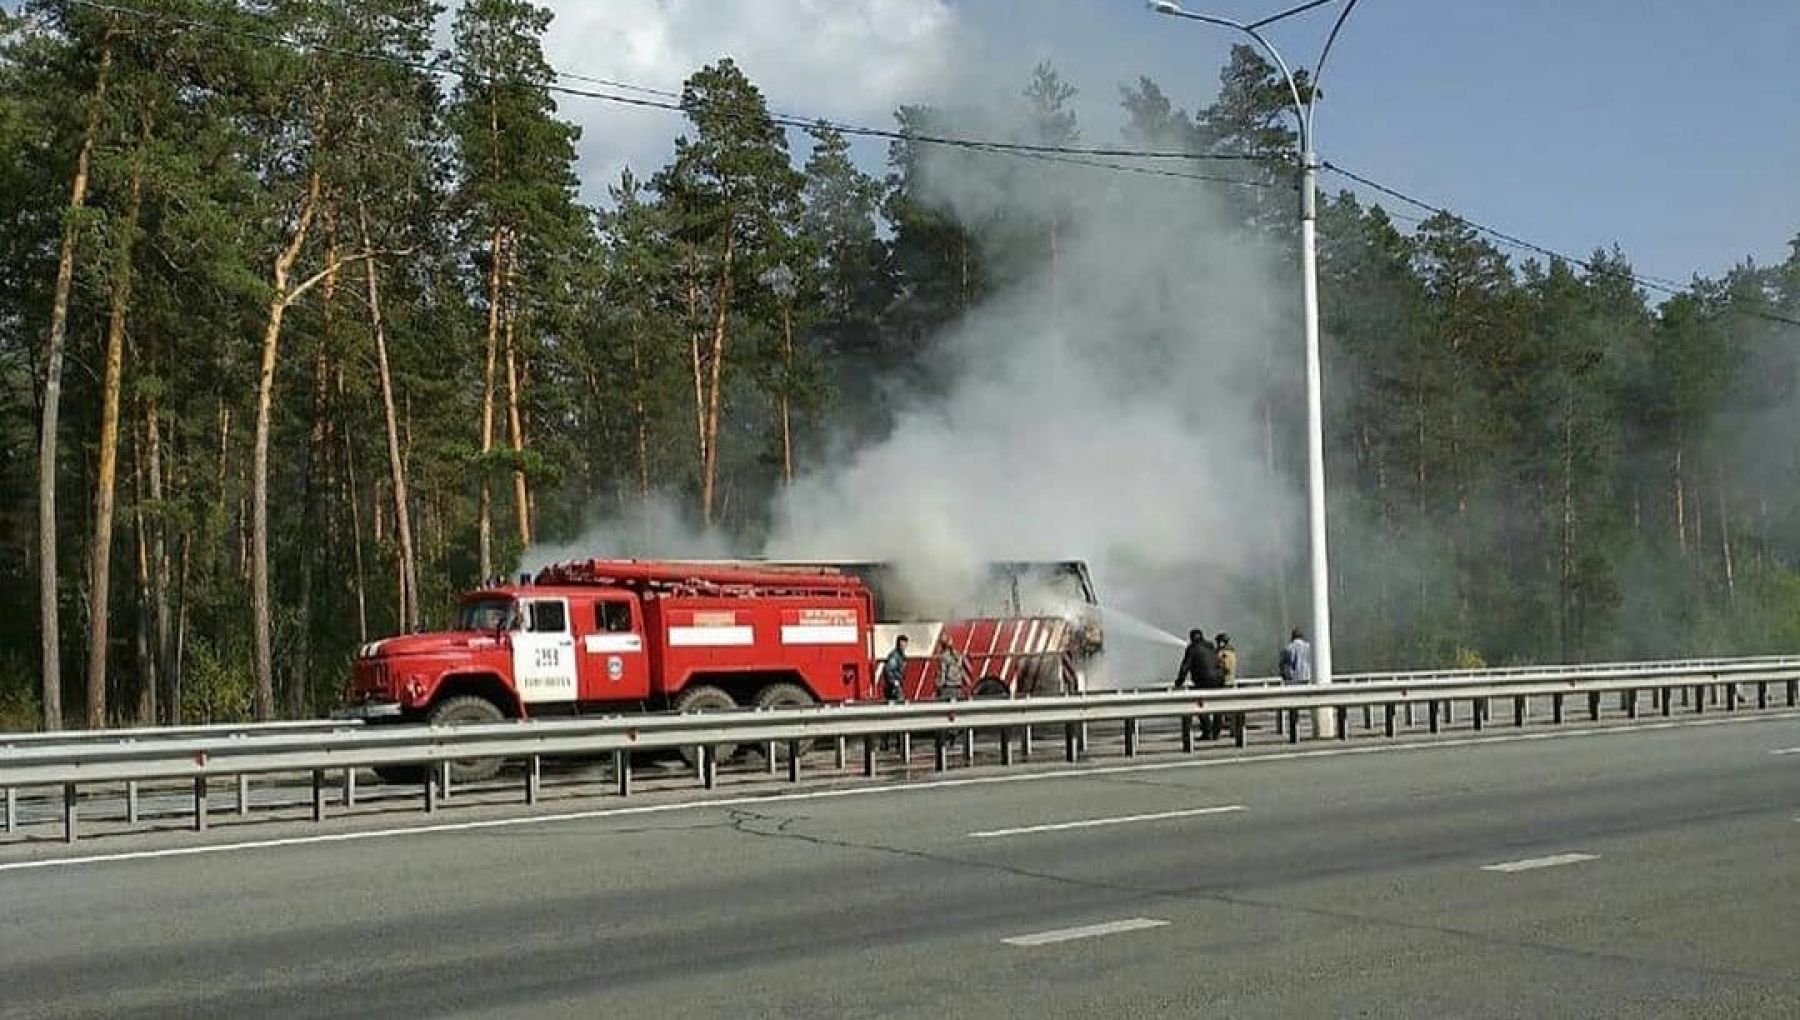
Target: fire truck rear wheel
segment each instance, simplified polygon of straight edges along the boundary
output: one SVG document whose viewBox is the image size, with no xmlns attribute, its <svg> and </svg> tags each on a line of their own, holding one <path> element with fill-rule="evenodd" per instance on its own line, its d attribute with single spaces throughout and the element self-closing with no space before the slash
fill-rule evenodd
<svg viewBox="0 0 1800 1020">
<path fill-rule="evenodd" d="M 753 705 L 759 709 L 787 709 L 811 707 L 817 703 L 809 691 L 799 685 L 788 683 L 777 683 L 764 688 L 758 692 Z M 817 749 L 819 745 L 818 741 L 809 740 L 800 742 L 799 753 L 803 756 Z M 785 755 L 785 749 L 777 749 L 777 755 Z M 759 748 L 759 752 L 767 749 Z"/>
<path fill-rule="evenodd" d="M 447 698 L 433 706 L 427 717 L 432 725 L 465 725 L 503 722 L 506 718 L 501 709 L 485 698 L 465 695 Z M 459 759 L 451 761 L 451 778 L 453 783 L 464 783 L 489 779 L 499 772 L 503 761 L 497 758 Z"/>
<path fill-rule="evenodd" d="M 676 712 L 701 712 L 734 711 L 742 707 L 725 691 L 712 685 L 699 685 L 686 689 L 677 697 L 672 706 Z M 698 748 L 680 748 L 679 755 L 690 768 L 698 768 Z M 747 749 L 742 746 L 720 747 L 721 761 L 728 761 L 742 754 Z"/>
</svg>

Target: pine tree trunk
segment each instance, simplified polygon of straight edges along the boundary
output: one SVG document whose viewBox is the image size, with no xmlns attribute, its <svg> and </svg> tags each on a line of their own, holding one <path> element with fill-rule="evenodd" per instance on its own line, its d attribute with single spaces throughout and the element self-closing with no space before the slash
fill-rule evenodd
<svg viewBox="0 0 1800 1020">
<path fill-rule="evenodd" d="M 721 403 L 722 372 L 728 340 L 728 319 L 732 288 L 732 272 L 735 253 L 735 236 L 728 225 L 718 282 L 716 286 L 711 347 L 708 367 L 709 373 L 705 427 L 705 455 L 702 466 L 702 517 L 707 528 L 713 526 L 718 462 L 718 432 Z"/>
<path fill-rule="evenodd" d="M 353 591 L 357 612 L 359 644 L 368 641 L 369 630 L 368 623 L 365 572 L 361 538 L 362 537 L 359 498 L 356 485 L 354 461 L 354 448 L 351 436 L 346 432 L 344 439 L 346 484 L 348 489 L 347 501 L 351 514 L 351 538 L 353 558 Z"/>
<path fill-rule="evenodd" d="M 707 460 L 706 407 L 701 329 L 699 310 L 699 272 L 696 257 L 690 248 L 686 254 L 687 273 L 685 290 L 692 370 L 698 463 L 703 466 Z"/>
<path fill-rule="evenodd" d="M 1721 460 L 1718 469 L 1717 493 L 1719 530 L 1721 545 L 1722 568 L 1729 601 L 1735 602 L 1735 564 L 1732 546 L 1731 533 L 1726 494 L 1726 478 L 1723 460 Z"/>
<path fill-rule="evenodd" d="M 507 412 L 510 443 L 515 459 L 512 477 L 517 532 L 522 550 L 531 547 L 532 536 L 529 489 L 522 461 L 525 444 L 521 410 L 522 396 L 516 342 L 518 311 L 517 285 L 518 247 L 516 243 L 509 248 L 505 282 L 506 309 L 504 336 L 504 350 L 507 386 Z"/>
<path fill-rule="evenodd" d="M 792 313 L 791 304 L 784 302 L 782 310 L 783 340 L 782 350 L 783 364 L 783 377 L 779 400 L 779 411 L 782 451 L 782 481 L 791 486 L 794 476 L 793 443 L 791 421 L 791 391 L 793 383 L 793 362 Z"/>
<path fill-rule="evenodd" d="M 157 700 L 159 675 L 152 642 L 151 601 L 152 581 L 147 523 L 144 508 L 146 488 L 145 444 L 141 438 L 134 445 L 133 495 L 134 545 L 135 549 L 137 622 L 135 644 L 139 662 L 139 682 L 136 719 L 137 725 L 150 726 L 155 724 L 158 714 Z"/>
<path fill-rule="evenodd" d="M 378 285 L 378 267 L 372 257 L 365 262 L 365 270 L 369 309 L 382 402 L 399 550 L 400 619 L 406 632 L 417 632 L 420 624 L 417 563 L 411 521 L 410 503 L 405 466 L 401 456 L 398 420 Z M 362 243 L 365 250 L 372 250 L 365 209 L 359 200 L 358 211 Z"/>
<path fill-rule="evenodd" d="M 170 626 L 170 564 L 167 545 L 167 516 L 161 446 L 160 410 L 157 396 L 153 388 L 144 400 L 145 430 L 149 499 L 157 510 L 150 532 L 150 565 L 153 659 L 164 685 L 172 685 L 174 681 Z M 158 718 L 167 717 L 170 706 L 164 704 Z"/>
<path fill-rule="evenodd" d="M 255 685 L 254 712 L 257 720 L 270 720 L 275 712 L 272 642 L 272 619 L 268 551 L 268 452 L 272 420 L 273 394 L 278 351 L 285 312 L 301 288 L 289 288 L 289 276 L 304 247 L 317 210 L 321 187 L 321 173 L 315 169 L 309 175 L 308 188 L 287 244 L 275 259 L 272 270 L 272 290 L 261 345 L 257 390 L 252 475 L 252 532 L 251 573 Z"/>
<path fill-rule="evenodd" d="M 1679 549 L 1685 558 L 1688 546 L 1688 533 L 1686 511 L 1686 492 L 1683 459 L 1684 454 L 1681 430 L 1678 425 L 1673 456 L 1673 485 L 1674 519 Z"/>
<path fill-rule="evenodd" d="M 100 39 L 98 68 L 64 217 L 46 346 L 38 473 L 38 543 L 41 650 L 40 686 L 44 729 L 59 730 L 63 725 L 60 664 L 59 575 L 56 494 L 61 383 L 70 296 L 73 280 L 78 212 L 85 208 L 92 153 L 98 137 L 112 61 L 112 29 L 110 25 Z"/>
<path fill-rule="evenodd" d="M 501 309 L 501 263 L 505 255 L 506 234 L 503 228 L 496 226 L 490 241 L 490 260 L 487 291 L 488 303 L 485 344 L 480 451 L 483 455 L 479 499 L 478 544 L 479 571 L 483 581 L 493 576 L 492 519 L 492 497 L 487 458 L 493 447 L 495 396 Z"/>
<path fill-rule="evenodd" d="M 192 533 L 182 535 L 170 672 L 170 693 L 168 717 L 171 725 L 181 725 L 184 714 L 183 703 L 184 693 L 183 674 L 185 666 L 186 635 L 189 605 L 188 590 L 191 568 Z"/>
<path fill-rule="evenodd" d="M 113 271 L 104 361 L 93 540 L 90 565 L 89 616 L 90 641 L 88 663 L 86 720 L 89 728 L 101 728 L 106 724 L 110 597 L 110 574 L 117 474 L 117 458 L 126 316 L 131 294 L 133 250 L 141 206 L 142 182 L 150 131 L 147 123 L 139 138 L 139 148 L 131 171 Z"/>
<path fill-rule="evenodd" d="M 634 377 L 634 410 L 636 429 L 636 446 L 640 501 L 645 505 L 649 504 L 650 496 L 649 420 L 644 395 L 646 387 L 643 374 L 641 338 L 634 333 L 631 346 Z"/>
</svg>

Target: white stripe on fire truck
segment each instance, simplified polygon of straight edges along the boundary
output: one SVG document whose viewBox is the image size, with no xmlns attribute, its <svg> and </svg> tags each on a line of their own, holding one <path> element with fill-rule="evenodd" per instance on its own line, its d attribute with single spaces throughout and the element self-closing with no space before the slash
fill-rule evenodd
<svg viewBox="0 0 1800 1020">
<path fill-rule="evenodd" d="M 584 650 L 591 654 L 630 652 L 638 652 L 642 650 L 642 640 L 639 634 L 598 634 L 584 636 Z"/>
<path fill-rule="evenodd" d="M 846 626 L 828 625 L 782 625 L 780 639 L 783 644 L 808 645 L 855 645 L 860 635 L 859 628 L 853 625 Z"/>
<path fill-rule="evenodd" d="M 754 645 L 754 630 L 750 626 L 710 627 L 669 627 L 668 640 L 671 647 L 745 647 Z"/>
</svg>

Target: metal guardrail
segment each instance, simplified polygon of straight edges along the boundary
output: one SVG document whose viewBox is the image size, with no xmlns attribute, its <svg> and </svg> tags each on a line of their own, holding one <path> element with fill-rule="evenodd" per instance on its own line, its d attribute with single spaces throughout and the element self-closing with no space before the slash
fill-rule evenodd
<svg viewBox="0 0 1800 1020">
<path fill-rule="evenodd" d="M 270 733 L 326 733 L 361 728 L 362 720 L 337 719 L 333 720 L 303 720 L 250 723 L 226 723 L 145 727 L 0 733 L 0 752 L 14 748 L 46 746 L 91 745 L 138 741 L 212 737 L 247 737 Z"/>
<path fill-rule="evenodd" d="M 1194 750 L 1195 721 L 1206 715 L 1230 720 L 1237 746 L 1245 745 L 1245 715 L 1270 711 L 1283 720 L 1289 741 L 1298 741 L 1301 712 L 1336 711 L 1339 738 L 1347 737 L 1347 712 L 1382 708 L 1387 736 L 1395 735 L 1397 710 L 1428 706 L 1432 733 L 1455 700 L 1469 702 L 1474 728 L 1483 728 L 1495 700 L 1512 699 L 1515 725 L 1524 726 L 1530 699 L 1551 698 L 1555 723 L 1564 721 L 1567 697 L 1586 695 L 1590 716 L 1600 718 L 1602 695 L 1618 692 L 1622 709 L 1637 718 L 1641 692 L 1649 691 L 1651 708 L 1670 715 L 1675 691 L 1692 692 L 1695 711 L 1705 711 L 1707 688 L 1724 688 L 1726 709 L 1737 709 L 1739 687 L 1755 685 L 1757 707 L 1768 707 L 1770 684 L 1784 685 L 1786 706 L 1800 703 L 1800 659 L 1675 663 L 1583 676 L 1547 669 L 1467 680 L 1390 680 L 1326 686 L 1123 692 L 1039 698 L 832 706 L 798 709 L 438 726 L 341 727 L 342 732 L 241 732 L 70 746 L 35 746 L 0 749 L 0 787 L 6 790 L 6 829 L 12 829 L 17 788 L 62 787 L 65 839 L 78 836 L 79 785 L 159 780 L 191 780 L 194 791 L 194 826 L 205 829 L 208 781 L 218 778 L 283 773 L 311 773 L 313 818 L 324 817 L 327 772 L 345 774 L 345 803 L 353 803 L 355 769 L 387 766 L 423 766 L 422 793 L 428 812 L 449 792 L 450 761 L 490 758 L 525 760 L 524 800 L 537 801 L 544 757 L 611 754 L 618 793 L 631 794 L 633 752 L 696 748 L 700 781 L 710 789 L 716 782 L 721 749 L 756 744 L 773 750 L 785 744 L 789 780 L 800 780 L 805 747 L 816 741 L 836 740 L 841 770 L 847 741 L 861 738 L 864 775 L 876 774 L 876 739 L 935 733 L 937 768 L 946 768 L 946 735 L 981 731 L 998 735 L 1001 765 L 1013 763 L 1015 746 L 1028 755 L 1033 727 L 1062 726 L 1065 759 L 1076 761 L 1089 723 L 1122 722 L 1127 756 L 1137 754 L 1139 724 L 1148 719 L 1179 719 L 1184 751 Z"/>
</svg>

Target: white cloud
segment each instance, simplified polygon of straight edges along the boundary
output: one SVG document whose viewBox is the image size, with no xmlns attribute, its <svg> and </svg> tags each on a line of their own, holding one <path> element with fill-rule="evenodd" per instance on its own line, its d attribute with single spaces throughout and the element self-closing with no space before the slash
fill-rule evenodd
<svg viewBox="0 0 1800 1020">
<path fill-rule="evenodd" d="M 779 111 L 886 126 L 896 105 L 930 99 L 948 76 L 956 46 L 956 14 L 948 0 L 547 0 L 556 17 L 545 43 L 546 56 L 560 70 L 674 91 L 695 70 L 722 57 L 732 57 Z M 589 197 L 597 200 L 626 164 L 643 179 L 665 162 L 674 138 L 686 126 L 678 114 L 563 96 L 562 113 L 583 127 L 581 174 Z"/>
</svg>

